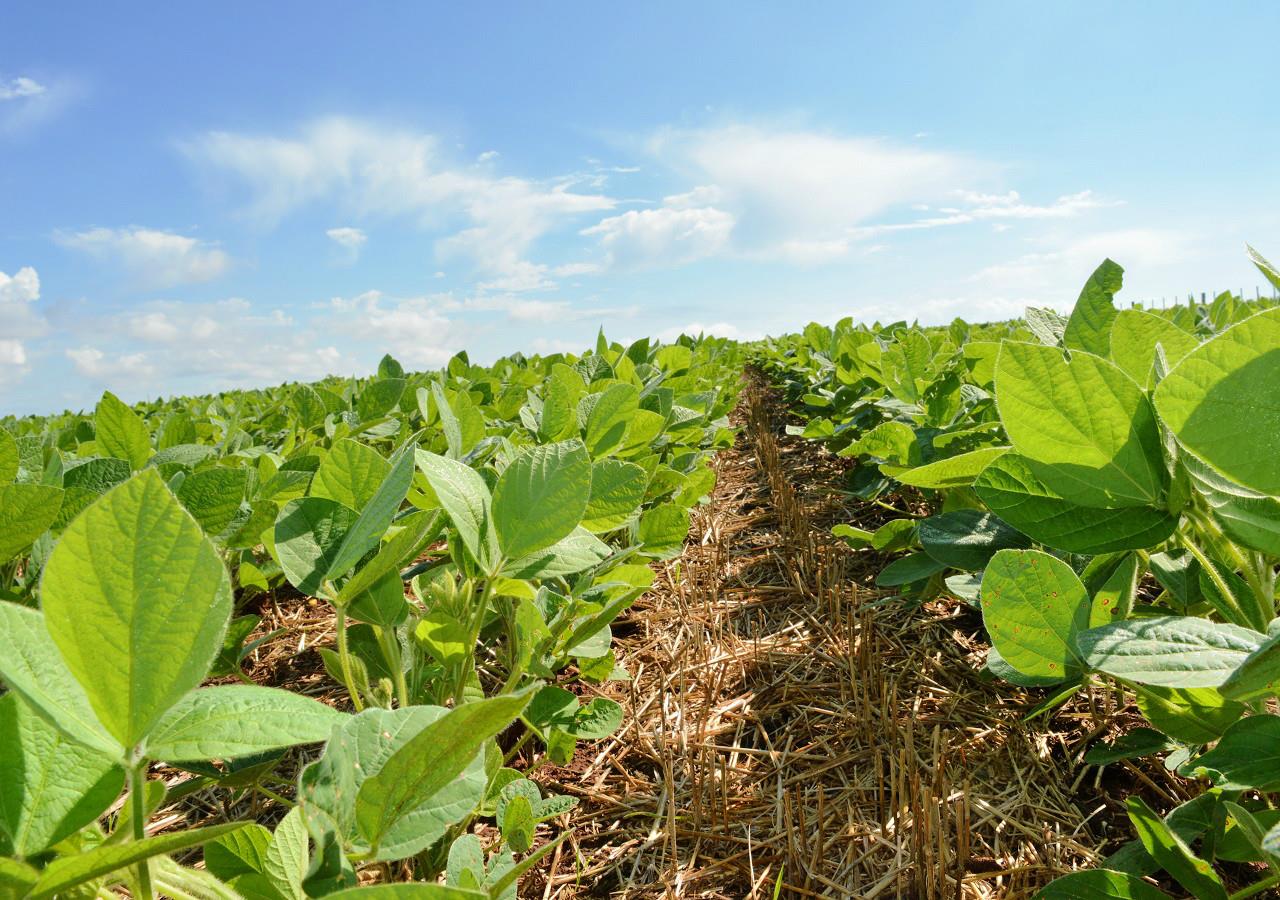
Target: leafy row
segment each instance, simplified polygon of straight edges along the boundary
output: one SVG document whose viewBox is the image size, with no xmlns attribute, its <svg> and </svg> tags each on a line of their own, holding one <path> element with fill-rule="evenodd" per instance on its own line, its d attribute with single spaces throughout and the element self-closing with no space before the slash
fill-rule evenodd
<svg viewBox="0 0 1280 900">
<path fill-rule="evenodd" d="M 1085 760 L 1099 764 L 1158 752 L 1178 774 L 1203 778 L 1206 791 L 1160 818 L 1137 797 L 1128 802 L 1136 838 L 1093 871 L 1069 875 L 1043 890 L 1042 897 L 1165 897 L 1141 877 L 1161 869 L 1197 898 L 1228 897 L 1214 861 L 1265 863 L 1272 873 L 1232 896 L 1248 896 L 1280 883 L 1280 811 L 1271 792 L 1280 789 L 1280 720 L 1268 704 L 1280 691 L 1280 619 L 1276 618 L 1276 569 L 1280 554 L 1280 308 L 1230 296 L 1168 310 L 1116 309 L 1123 270 L 1109 259 L 1089 278 L 1069 318 L 1034 308 L 1019 322 L 925 330 L 899 323 L 885 327 L 810 326 L 804 334 L 765 345 L 759 361 L 783 383 L 807 422 L 796 431 L 825 441 L 853 462 L 849 492 L 895 513 L 875 530 L 843 525 L 835 530 L 854 546 L 904 554 L 881 571 L 877 582 L 916 600 L 947 592 L 980 608 L 992 645 L 986 664 L 991 675 L 1022 686 L 1052 689 L 1032 715 L 1045 714 L 1091 682 L 1112 681 L 1130 690 L 1151 725 L 1091 751 Z M 1280 274 L 1251 249 L 1255 264 L 1279 288 Z"/>
<path fill-rule="evenodd" d="M 734 401 L 739 365 L 735 345 L 711 339 L 613 345 L 601 335 L 593 352 L 473 365 L 461 354 L 438 373 L 407 373 L 388 356 L 375 378 L 128 406 L 106 393 L 94 413 L 9 422 L 0 432 L 0 654 L 0 770 L 0 892 L 16 897 L 95 896 L 123 884 L 134 895 L 296 898 L 366 893 L 411 897 L 514 897 L 516 882 L 555 842 L 533 851 L 537 826 L 571 809 L 573 799 L 546 795 L 511 763 L 518 758 L 567 763 L 577 741 L 607 737 L 622 721 L 618 703 L 570 687 L 627 678 L 611 648 L 610 623 L 652 584 L 651 562 L 680 552 L 693 508 L 715 485 L 709 455 L 733 439 L 726 415 Z M 335 643 L 320 649 L 327 670 L 348 693 L 350 714 L 295 692 L 252 684 L 241 664 L 267 636 L 246 606 L 256 593 L 292 590 L 333 606 Z M 254 822 L 231 822 L 150 835 L 146 823 L 162 805 L 210 784 L 236 795 L 261 794 L 292 806 L 273 831 Z M 360 867 L 407 860 L 415 883 L 356 888 Z M 289 747 L 322 742 L 323 752 L 302 768 L 293 791 L 275 771 Z M 148 775 L 158 760 L 193 776 L 172 789 Z M 502 838 L 486 848 L 470 828 L 478 818 L 494 819 Z M 204 868 L 177 864 L 171 855 L 202 844 Z"/>
</svg>

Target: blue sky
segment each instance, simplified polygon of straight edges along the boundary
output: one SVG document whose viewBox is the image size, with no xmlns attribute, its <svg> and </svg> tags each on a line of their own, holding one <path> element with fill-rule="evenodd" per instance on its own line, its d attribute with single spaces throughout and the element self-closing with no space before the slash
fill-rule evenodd
<svg viewBox="0 0 1280 900">
<path fill-rule="evenodd" d="M 1258 285 L 1242 242 L 1280 257 L 1280 180 L 1273 57 L 1280 7 L 1270 3 L 1178 4 L 657 3 L 345 4 L 312 2 L 6 4 L 0 11 L 0 415 L 91 405 L 105 386 L 130 399 L 368 372 L 387 350 L 412 367 L 435 367 L 464 347 L 476 357 L 585 347 L 601 324 L 617 339 L 703 329 L 743 338 L 797 329 L 811 319 L 983 319 L 1017 314 L 1026 303 L 1068 307 L 1089 271 L 1108 254 L 1125 266 L 1130 300 Z"/>
</svg>

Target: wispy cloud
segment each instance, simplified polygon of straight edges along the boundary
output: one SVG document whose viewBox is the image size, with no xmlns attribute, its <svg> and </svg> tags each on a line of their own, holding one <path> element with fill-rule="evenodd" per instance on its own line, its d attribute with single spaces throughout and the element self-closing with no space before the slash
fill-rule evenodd
<svg viewBox="0 0 1280 900">
<path fill-rule="evenodd" d="M 46 93 L 47 88 L 33 79 L 26 77 L 17 77 L 6 81 L 0 81 L 0 102 L 33 97 Z"/>
<path fill-rule="evenodd" d="M 232 261 L 228 254 L 213 244 L 171 232 L 135 226 L 118 229 L 96 227 L 85 231 L 55 234 L 55 239 L 63 246 L 86 253 L 95 258 L 118 265 L 128 272 L 139 284 L 152 288 L 164 288 L 184 284 L 208 281 L 221 276 L 230 268 Z"/>
<path fill-rule="evenodd" d="M 346 226 L 327 229 L 326 236 L 344 251 L 344 260 L 349 263 L 354 263 L 358 258 L 361 250 L 368 240 L 367 235 L 363 230 L 353 227 Z"/>
<path fill-rule="evenodd" d="M 45 83 L 28 76 L 16 76 L 0 80 L 0 137 L 18 137 L 35 130 L 61 113 L 82 91 L 81 85 L 72 79 L 61 79 Z"/>
</svg>

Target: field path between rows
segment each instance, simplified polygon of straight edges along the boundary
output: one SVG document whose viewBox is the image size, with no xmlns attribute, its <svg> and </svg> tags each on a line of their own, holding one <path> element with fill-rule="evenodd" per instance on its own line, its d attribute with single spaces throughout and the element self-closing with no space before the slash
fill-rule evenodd
<svg viewBox="0 0 1280 900">
<path fill-rule="evenodd" d="M 979 615 L 952 600 L 909 609 L 900 602 L 882 602 L 870 581 L 884 560 L 857 554 L 829 535 L 831 524 L 850 520 L 870 529 L 892 513 L 837 493 L 844 464 L 814 443 L 785 435 L 782 405 L 758 377 L 751 376 L 736 415 L 740 439 L 717 459 L 719 482 L 711 503 L 698 509 L 684 555 L 665 564 L 657 585 L 615 626 L 620 655 L 634 680 L 615 696 L 628 707 L 624 727 L 566 768 L 544 770 L 541 780 L 584 801 L 567 819 L 577 830 L 521 896 L 549 898 L 767 898 L 771 897 L 946 898 L 1025 897 L 1061 872 L 1095 862 L 1115 814 L 1115 802 L 1074 800 L 1078 796 L 1099 797 L 1098 769 L 1078 765 L 1081 752 L 1103 729 L 1127 722 L 1109 694 L 1082 695 L 1050 721 L 1019 722 L 1039 698 L 979 678 L 983 655 Z"/>
</svg>

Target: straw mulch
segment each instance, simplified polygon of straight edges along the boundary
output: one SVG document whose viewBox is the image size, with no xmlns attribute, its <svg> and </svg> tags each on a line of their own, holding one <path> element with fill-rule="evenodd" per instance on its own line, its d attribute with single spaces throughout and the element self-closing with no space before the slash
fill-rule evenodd
<svg viewBox="0 0 1280 900">
<path fill-rule="evenodd" d="M 851 505 L 837 492 L 844 464 L 811 442 L 783 436 L 778 400 L 755 378 L 736 413 L 743 428 L 738 445 L 718 459 L 719 484 L 709 505 L 697 511 L 686 553 L 665 565 L 658 586 L 618 624 L 619 653 L 632 675 L 626 725 L 567 769 L 545 768 L 538 775 L 548 787 L 583 798 L 566 822 L 576 829 L 549 865 L 522 886 L 522 897 L 749 898 L 763 897 L 956 898 L 1024 898 L 1059 874 L 1095 863 L 1131 835 L 1122 812 L 1123 795 L 1136 790 L 1165 810 L 1194 792 L 1157 765 L 1132 768 L 1112 785 L 1079 758 L 1097 739 L 1138 723 L 1118 693 L 1083 693 L 1050 717 L 1021 720 L 1046 695 L 984 680 L 981 617 L 954 600 L 910 607 L 869 587 L 884 559 L 857 554 L 829 536 L 832 523 L 857 520 L 872 527 L 886 512 L 864 504 Z"/>
</svg>

